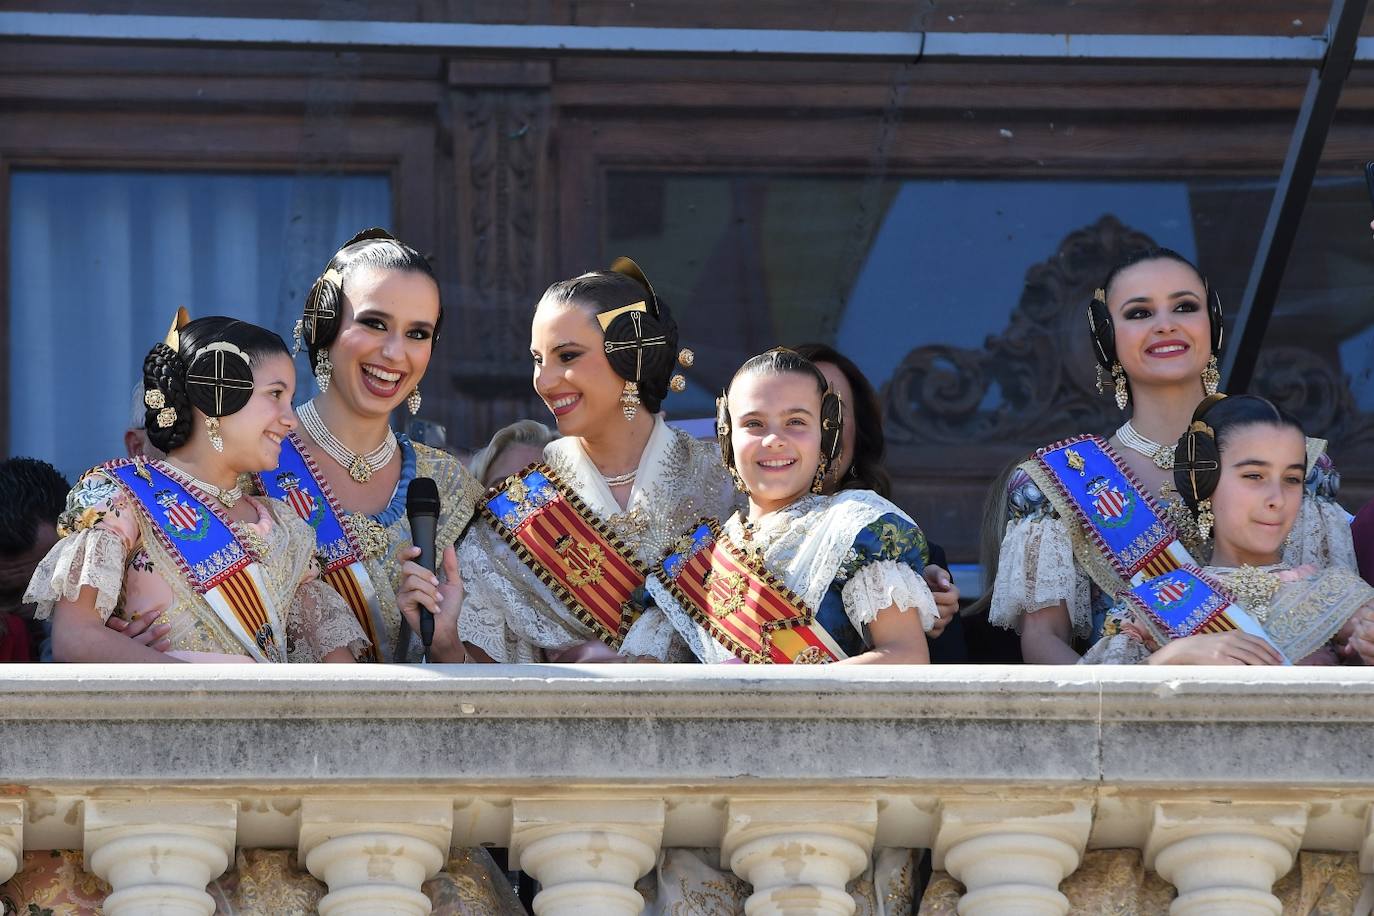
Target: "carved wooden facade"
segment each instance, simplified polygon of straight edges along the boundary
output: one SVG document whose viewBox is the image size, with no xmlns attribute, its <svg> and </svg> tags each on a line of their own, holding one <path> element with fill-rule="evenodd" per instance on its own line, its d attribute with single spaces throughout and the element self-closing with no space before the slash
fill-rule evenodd
<svg viewBox="0 0 1374 916">
<path fill-rule="evenodd" d="M 851 176 L 866 180 L 944 177 L 1048 178 L 1273 177 L 1282 159 L 1306 72 L 1293 66 L 809 62 L 556 55 L 485 60 L 457 54 L 27 44 L 0 42 L 0 214 L 10 169 L 31 167 L 383 171 L 391 176 L 395 231 L 434 254 L 449 312 L 436 366 L 425 386 L 425 414 L 447 425 L 452 444 L 472 448 L 511 419 L 547 416 L 529 389 L 528 318 L 547 283 L 605 262 L 612 173 Z M 1081 310 L 1086 296 L 1115 257 L 1148 239 L 1108 214 L 1082 226 L 1036 264 L 987 265 L 1026 276 L 1020 301 L 1007 301 L 1005 327 L 977 348 L 913 347 L 884 389 L 898 497 L 956 560 L 975 560 L 979 513 L 989 481 L 1005 463 L 1059 435 L 1116 425 L 1110 399 L 1096 394 Z M 1325 2 L 1231 4 L 1220 0 L 1162 0 L 1156 3 L 933 0 L 914 12 L 909 2 L 626 2 L 546 0 L 501 6 L 428 0 L 402 5 L 362 0 L 334 5 L 282 0 L 236 4 L 229 15 L 651 26 L 1055 32 L 1310 34 L 1321 31 Z M 1265 353 L 1259 389 L 1307 418 L 1313 434 L 1330 435 L 1352 509 L 1374 492 L 1374 416 L 1359 411 L 1350 385 L 1316 343 L 1320 334 Z M 718 386 L 740 356 L 794 335 L 769 323 L 766 297 L 750 293 L 747 275 L 729 286 L 731 301 L 694 310 L 693 294 L 673 301 L 700 357 L 696 384 Z M 1352 75 L 1325 155 L 1328 174 L 1349 174 L 1374 148 L 1374 78 L 1360 67 Z M 1199 227 L 1200 258 L 1231 303 L 1244 285 L 1245 242 L 1226 227 Z M 226 16 L 221 3 L 0 1 L 0 9 Z M 712 266 L 721 276 L 746 274 L 755 255 L 743 239 Z M 1368 241 L 1360 221 L 1350 225 L 1352 258 Z M 0 253 L 7 252 L 8 220 L 0 219 Z M 0 314 L 7 288 L 0 254 Z"/>
</svg>

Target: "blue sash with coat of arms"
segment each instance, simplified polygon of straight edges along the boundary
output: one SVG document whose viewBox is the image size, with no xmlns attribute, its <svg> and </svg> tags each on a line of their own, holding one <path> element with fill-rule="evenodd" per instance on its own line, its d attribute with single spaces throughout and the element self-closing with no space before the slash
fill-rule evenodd
<svg viewBox="0 0 1374 916">
<path fill-rule="evenodd" d="M 103 466 L 108 475 L 125 489 L 148 522 L 160 544 L 176 562 L 191 589 L 205 598 L 219 619 L 252 658 L 259 662 L 286 662 L 285 637 L 279 613 L 272 604 L 257 560 L 246 548 L 229 520 L 194 488 L 171 476 L 162 463 L 119 459 Z"/>
<path fill-rule="evenodd" d="M 365 553 L 344 519 L 344 514 L 327 483 L 312 460 L 302 449 L 297 434 L 293 433 L 283 440 L 278 467 L 274 470 L 256 475 L 262 493 L 287 503 L 315 529 L 317 550 L 323 566 L 322 579 L 341 595 L 353 611 L 372 646 L 362 660 L 380 661 L 382 648 L 380 637 L 386 630 L 376 589 L 364 564 Z"/>
<path fill-rule="evenodd" d="M 1136 612 L 1136 616 L 1159 644 L 1194 635 L 1222 633 L 1238 630 L 1261 639 L 1273 646 L 1280 655 L 1284 655 L 1259 622 L 1236 603 L 1223 587 L 1194 566 L 1184 566 L 1142 582 L 1125 594 L 1125 600 Z M 1292 664 L 1285 655 L 1285 664 Z"/>
<path fill-rule="evenodd" d="M 1177 529 L 1103 439 L 1095 436 L 1077 436 L 1038 450 L 1033 461 L 1050 477 L 1061 501 L 1070 507 L 1072 514 L 1097 549 L 1125 584 L 1134 585 L 1194 561 L 1179 539 Z"/>
</svg>

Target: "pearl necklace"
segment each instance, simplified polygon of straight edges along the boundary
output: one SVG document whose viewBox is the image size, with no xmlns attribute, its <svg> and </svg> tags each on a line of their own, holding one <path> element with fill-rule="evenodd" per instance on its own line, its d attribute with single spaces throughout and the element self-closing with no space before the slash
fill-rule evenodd
<svg viewBox="0 0 1374 916">
<path fill-rule="evenodd" d="M 237 485 L 230 488 L 222 488 L 202 480 L 182 469 L 170 464 L 170 462 L 163 462 L 181 482 L 190 484 L 216 499 L 226 508 L 233 508 L 242 497 L 243 493 L 241 486 Z"/>
<path fill-rule="evenodd" d="M 378 471 L 388 464 L 398 449 L 398 441 L 393 431 L 388 429 L 386 436 L 378 447 L 365 455 L 352 452 L 329 430 L 320 417 L 312 401 L 308 401 L 298 408 L 297 414 L 310 435 L 336 462 L 348 470 L 350 477 L 359 483 L 366 483 Z"/>
<path fill-rule="evenodd" d="M 623 474 L 611 476 L 600 475 L 607 486 L 612 488 L 632 484 L 635 480 L 637 476 L 637 468 Z"/>
<path fill-rule="evenodd" d="M 1116 432 L 1116 436 L 1122 445 L 1151 459 L 1156 466 L 1163 470 L 1170 470 L 1174 467 L 1176 444 L 1164 445 L 1146 437 L 1135 429 L 1128 419 Z"/>
</svg>

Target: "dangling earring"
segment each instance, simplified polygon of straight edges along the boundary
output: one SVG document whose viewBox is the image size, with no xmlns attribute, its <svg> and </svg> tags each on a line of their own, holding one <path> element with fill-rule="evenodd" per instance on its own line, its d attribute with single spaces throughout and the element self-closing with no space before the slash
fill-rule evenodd
<svg viewBox="0 0 1374 916">
<path fill-rule="evenodd" d="M 811 489 L 811 493 L 816 494 L 821 494 L 823 489 L 823 483 L 828 467 L 828 461 L 823 457 L 820 461 L 816 470 Z"/>
<path fill-rule="evenodd" d="M 294 323 L 293 334 L 293 344 L 291 354 L 293 358 L 299 353 L 304 346 L 303 325 L 303 319 L 299 319 Z"/>
<path fill-rule="evenodd" d="M 419 389 L 417 385 L 407 397 L 406 400 L 408 411 L 412 416 L 418 414 L 421 404 L 422 398 Z"/>
<path fill-rule="evenodd" d="M 748 495 L 748 490 L 746 485 L 736 468 L 731 467 L 729 470 L 733 483 L 738 492 Z"/>
<path fill-rule="evenodd" d="M 635 417 L 641 402 L 638 392 L 638 384 L 632 381 L 626 381 L 619 401 L 624 416 L 627 421 L 632 421 Z"/>
<path fill-rule="evenodd" d="M 1217 356 L 1213 353 L 1209 358 L 1207 365 L 1201 374 L 1201 378 L 1204 390 L 1206 396 L 1211 396 L 1216 394 L 1218 390 L 1220 379 Z"/>
<path fill-rule="evenodd" d="M 1206 541 L 1210 537 L 1215 521 L 1209 497 L 1198 502 L 1197 515 L 1197 525 L 1200 539 Z"/>
<path fill-rule="evenodd" d="M 1127 385 L 1127 381 L 1124 370 L 1119 362 L 1114 362 L 1111 371 L 1114 382 L 1114 393 L 1116 404 L 1120 410 L 1125 411 L 1129 403 L 1129 391 Z"/>
<path fill-rule="evenodd" d="M 1096 367 L 1096 389 L 1098 394 L 1101 395 L 1105 393 L 1105 375 L 1102 367 L 1099 363 Z"/>
<path fill-rule="evenodd" d="M 218 452 L 223 452 L 224 448 L 224 443 L 220 433 L 220 422 L 218 418 L 214 417 L 207 417 L 206 422 L 207 429 L 211 446 Z"/>
<path fill-rule="evenodd" d="M 332 364 L 329 358 L 327 351 L 322 349 L 318 353 L 316 357 L 314 373 L 318 388 L 321 394 L 327 392 L 332 378 Z"/>
</svg>

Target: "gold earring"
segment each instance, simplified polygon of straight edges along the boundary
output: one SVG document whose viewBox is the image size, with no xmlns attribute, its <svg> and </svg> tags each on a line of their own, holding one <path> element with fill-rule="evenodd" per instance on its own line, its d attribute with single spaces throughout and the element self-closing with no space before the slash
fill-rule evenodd
<svg viewBox="0 0 1374 916">
<path fill-rule="evenodd" d="M 1114 395 L 1117 406 L 1122 411 L 1126 410 L 1129 403 L 1129 391 L 1124 370 L 1119 362 L 1114 362 L 1111 371 L 1114 382 Z"/>
<path fill-rule="evenodd" d="M 626 381 L 619 401 L 624 416 L 627 421 L 632 421 L 635 417 L 641 402 L 638 392 L 638 384 L 632 381 Z"/>
<path fill-rule="evenodd" d="M 322 349 L 316 355 L 314 374 L 320 393 L 326 393 L 332 379 L 332 364 L 329 358 L 327 351 Z"/>
<path fill-rule="evenodd" d="M 220 422 L 218 418 L 214 417 L 206 417 L 206 425 L 211 446 L 218 452 L 223 452 L 224 448 L 224 443 L 220 433 Z"/>
<path fill-rule="evenodd" d="M 1095 379 L 1096 389 L 1098 394 L 1101 395 L 1105 393 L 1105 386 L 1104 388 L 1105 376 L 1102 366 L 1099 363 L 1096 367 Z"/>
<path fill-rule="evenodd" d="M 291 354 L 293 358 L 298 354 L 305 345 L 303 329 L 304 325 L 303 319 L 297 319 L 293 328 L 293 344 Z"/>
<path fill-rule="evenodd" d="M 1200 539 L 1205 541 L 1210 537 L 1215 521 L 1209 497 L 1198 502 L 1197 517 L 1197 525 Z"/>
<path fill-rule="evenodd" d="M 1218 361 L 1216 355 L 1212 354 L 1209 358 L 1207 365 L 1201 374 L 1201 378 L 1204 390 L 1206 396 L 1211 396 L 1217 393 L 1220 381 L 1220 375 L 1218 365 Z"/>
<path fill-rule="evenodd" d="M 687 382 L 684 376 L 680 374 L 674 374 L 670 380 L 669 387 L 672 392 L 679 393 L 684 392 L 687 386 Z"/>
<path fill-rule="evenodd" d="M 828 461 L 822 456 L 817 468 L 811 488 L 811 493 L 816 494 L 822 493 L 824 478 L 828 469 Z"/>
<path fill-rule="evenodd" d="M 407 407 L 411 415 L 418 414 L 421 404 L 422 399 L 418 384 L 406 398 Z"/>
</svg>

